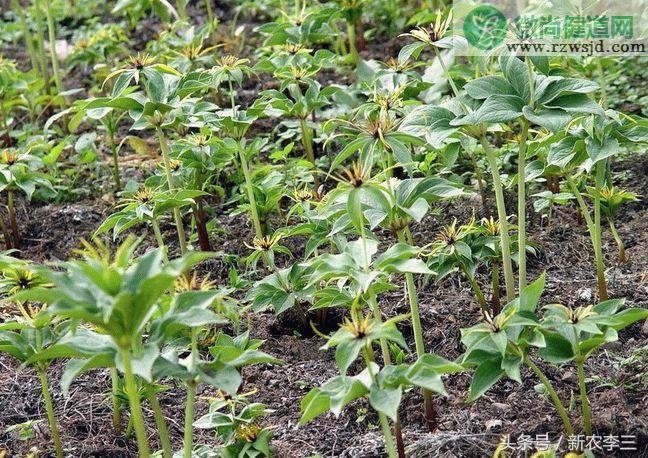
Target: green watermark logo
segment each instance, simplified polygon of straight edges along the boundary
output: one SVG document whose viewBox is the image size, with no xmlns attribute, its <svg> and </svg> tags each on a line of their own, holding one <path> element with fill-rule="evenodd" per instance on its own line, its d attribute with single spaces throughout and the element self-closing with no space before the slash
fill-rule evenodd
<svg viewBox="0 0 648 458">
<path fill-rule="evenodd" d="M 481 50 L 490 50 L 498 46 L 505 40 L 507 33 L 507 21 L 505 16 L 496 8 L 490 5 L 482 5 L 473 9 L 466 17 L 463 26 L 464 35 L 467 41 L 473 46 Z"/>
</svg>

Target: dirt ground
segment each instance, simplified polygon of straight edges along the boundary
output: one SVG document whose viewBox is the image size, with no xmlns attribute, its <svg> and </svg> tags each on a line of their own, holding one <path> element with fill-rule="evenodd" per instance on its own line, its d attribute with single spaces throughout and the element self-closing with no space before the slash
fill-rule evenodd
<svg viewBox="0 0 648 458">
<path fill-rule="evenodd" d="M 382 457 L 383 442 L 376 417 L 363 400 L 355 403 L 336 418 L 331 415 L 322 416 L 304 426 L 298 426 L 300 401 L 308 391 L 337 373 L 331 352 L 319 350 L 324 342 L 320 337 L 296 333 L 289 319 L 279 319 L 269 313 L 253 317 L 252 337 L 266 339 L 263 349 L 284 361 L 282 366 L 262 365 L 244 369 L 244 390 L 259 389 L 253 399 L 275 410 L 264 422 L 274 427 L 274 444 L 278 457 Z M 551 404 L 532 388 L 538 381 L 530 372 L 524 371 L 522 386 L 510 381 L 500 381 L 483 397 L 471 405 L 464 402 L 471 378 L 467 373 L 445 377 L 448 398 L 435 397 L 440 426 L 436 433 L 427 433 L 421 409 L 422 397 L 415 391 L 406 394 L 400 413 L 409 457 L 483 458 L 490 456 L 505 432 L 514 437 L 547 433 L 554 439 L 561 434 L 561 424 Z M 588 361 L 586 369 L 596 435 L 635 435 L 638 451 L 606 456 L 648 457 L 648 325 L 639 322 L 621 333 L 619 342 L 607 345 L 603 351 Z M 528 233 L 538 249 L 538 255 L 529 259 L 529 278 L 534 278 L 547 271 L 547 286 L 542 302 L 581 305 L 595 301 L 596 285 L 593 256 L 585 225 L 578 222 L 574 206 L 557 209 L 551 233 L 545 231 L 538 216 L 530 210 Z M 112 429 L 108 371 L 97 370 L 78 378 L 65 398 L 58 386 L 64 363 L 58 361 L 49 370 L 55 409 L 65 449 L 71 457 L 136 457 L 136 441 L 116 437 Z M 81 237 L 88 238 L 111 210 L 111 203 L 98 194 L 76 203 L 19 205 L 26 258 L 42 262 L 68 259 Z M 23 456 L 33 447 L 53 456 L 38 377 L 5 355 L 0 355 L 0 449 L 10 450 L 10 456 Z M 460 330 L 479 321 L 479 310 L 468 284 L 451 277 L 438 284 L 420 285 L 420 309 L 427 350 L 453 360 L 461 355 Z M 608 230 L 603 233 L 610 297 L 625 297 L 628 306 L 648 308 L 648 199 L 626 206 L 617 227 L 631 260 L 622 266 L 616 263 L 616 246 Z M 481 211 L 476 201 L 459 201 L 447 204 L 413 229 L 415 241 L 422 245 L 431 239 L 440 226 L 455 216 L 462 222 Z M 244 217 L 231 217 L 219 210 L 216 217 L 222 231 L 212 237 L 224 253 L 247 255 L 242 241 L 250 239 L 253 231 Z M 648 188 L 648 154 L 642 153 L 614 164 L 615 171 L 624 173 L 622 188 L 646 196 Z M 176 449 L 181 447 L 185 396 L 182 387 L 176 386 L 160 396 Z M 574 368 L 568 365 L 558 370 L 543 366 L 565 401 L 578 390 Z M 380 297 L 382 310 L 388 317 L 407 312 L 407 303 L 399 290 Z M 36 439 L 21 441 L 15 433 L 5 433 L 6 426 L 36 419 L 44 420 L 36 427 Z M 213 278 L 226 283 L 230 264 L 218 259 L 207 266 Z M 145 403 L 144 408 L 152 444 L 158 439 L 150 410 Z M 199 432 L 195 443 L 214 443 L 212 434 Z M 401 324 L 402 331 L 414 348 L 408 321 Z M 207 402 L 200 398 L 196 416 L 206 413 Z M 198 397 L 214 394 L 209 388 L 203 386 Z M 151 38 L 155 24 L 146 27 L 145 38 Z M 247 89 L 252 96 L 262 83 L 258 82 Z M 386 46 L 388 54 L 397 52 L 397 46 Z M 297 253 L 302 247 L 298 241 L 291 248 Z"/>
</svg>

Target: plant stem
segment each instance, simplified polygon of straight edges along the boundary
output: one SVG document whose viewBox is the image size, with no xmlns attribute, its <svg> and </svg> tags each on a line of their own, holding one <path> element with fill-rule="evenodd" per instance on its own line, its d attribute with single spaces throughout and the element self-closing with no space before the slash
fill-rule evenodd
<svg viewBox="0 0 648 458">
<path fill-rule="evenodd" d="M 260 238 L 263 236 L 263 232 L 258 213 L 250 172 L 248 166 L 244 145 L 239 141 L 238 148 L 241 169 L 242 169 L 245 181 L 245 187 L 250 207 L 250 214 L 255 231 L 256 237 Z"/>
<path fill-rule="evenodd" d="M 381 428 L 384 438 L 386 450 L 389 458 L 398 458 L 393 438 L 387 417 L 384 413 L 378 412 Z M 371 365 L 375 361 L 369 347 L 365 347 L 364 351 L 364 355 L 368 370 L 373 383 L 376 383 L 374 374 Z"/>
<path fill-rule="evenodd" d="M 604 268 L 602 249 L 601 207 L 600 189 L 603 185 L 605 171 L 604 162 L 602 161 L 598 161 L 595 166 L 596 173 L 595 182 L 594 209 L 594 229 L 596 242 L 594 247 L 596 260 L 597 272 L 597 277 L 599 292 L 599 300 L 604 301 L 608 299 Z"/>
<path fill-rule="evenodd" d="M 196 225 L 196 230 L 198 235 L 199 243 L 200 247 L 202 251 L 211 251 L 211 246 L 207 229 L 206 222 L 206 218 L 203 203 L 203 199 L 201 195 L 195 198 L 196 203 L 193 207 L 193 212 Z"/>
<path fill-rule="evenodd" d="M 378 323 L 382 323 L 381 311 L 377 301 L 376 295 L 374 291 L 370 289 L 369 294 L 369 300 L 374 316 Z M 383 337 L 379 340 L 380 344 L 383 361 L 385 365 L 392 365 L 391 356 L 388 344 L 386 339 Z"/>
<path fill-rule="evenodd" d="M 568 436 L 572 436 L 574 434 L 574 430 L 566 410 L 550 381 L 532 360 L 528 356 L 524 356 L 523 361 L 536 375 L 540 380 L 547 390 L 562 421 L 566 432 Z"/>
<path fill-rule="evenodd" d="M 187 382 L 187 400 L 185 410 L 184 438 L 183 443 L 184 452 L 183 456 L 186 458 L 191 458 L 192 452 L 192 427 L 194 415 L 194 409 L 196 390 L 196 385 L 192 382 Z"/>
<path fill-rule="evenodd" d="M 353 62 L 357 64 L 359 60 L 359 56 L 356 45 L 356 36 L 355 25 L 347 21 L 346 28 L 347 26 L 347 34 L 349 45 L 349 51 L 353 58 Z"/>
<path fill-rule="evenodd" d="M 592 429 L 591 412 L 588 398 L 586 388 L 584 376 L 584 358 L 580 357 L 576 361 L 578 382 L 580 394 L 581 405 L 583 420 L 583 427 L 586 435 L 591 436 L 592 434 Z"/>
<path fill-rule="evenodd" d="M 184 436 L 183 446 L 185 458 L 191 458 L 192 454 L 193 424 L 197 381 L 195 377 L 186 382 L 187 388 L 187 399 L 185 411 Z M 191 330 L 191 357 L 189 371 L 190 374 L 194 375 L 197 367 L 198 350 L 197 347 L 197 330 L 193 327 Z"/>
<path fill-rule="evenodd" d="M 507 301 L 510 302 L 515 298 L 515 283 L 513 273 L 510 245 L 510 239 L 507 215 L 502 184 L 496 159 L 493 151 L 483 134 L 480 138 L 481 143 L 491 170 L 499 220 L 502 256 L 502 264 L 504 271 Z"/>
<path fill-rule="evenodd" d="M 487 204 L 486 194 L 485 190 L 484 181 L 480 170 L 474 154 L 470 152 L 468 152 L 474 171 L 478 189 L 480 196 L 484 213 L 486 217 L 490 217 L 491 214 L 490 209 Z"/>
<path fill-rule="evenodd" d="M 170 150 L 166 139 L 160 126 L 156 126 L 156 130 L 161 150 L 164 163 L 167 182 L 168 187 L 170 192 L 174 192 L 175 188 L 174 181 L 171 173 L 169 156 L 170 154 Z M 187 252 L 186 239 L 181 213 L 179 208 L 174 208 L 173 211 L 181 254 L 183 255 Z"/>
<path fill-rule="evenodd" d="M 33 37 L 26 19 L 25 13 L 23 8 L 20 4 L 18 0 L 11 0 L 11 4 L 13 11 L 17 14 L 20 24 L 22 31 L 25 44 L 30 60 L 31 65 L 34 70 L 38 71 L 38 61 L 36 53 L 34 46 Z"/>
<path fill-rule="evenodd" d="M 595 58 L 599 79 L 599 83 L 601 91 L 601 99 L 600 103 L 603 108 L 606 109 L 608 104 L 607 99 L 608 101 L 607 90 L 607 82 L 605 76 L 606 76 L 602 64 L 600 56 Z"/>
<path fill-rule="evenodd" d="M 299 120 L 302 136 L 302 143 L 308 159 L 313 166 L 313 172 L 314 186 L 316 191 L 319 187 L 319 180 L 317 172 L 317 168 L 316 159 L 314 154 L 313 141 L 310 133 L 310 129 L 307 124 L 306 119 L 300 117 Z"/>
<path fill-rule="evenodd" d="M 113 161 L 113 172 L 115 183 L 115 190 L 120 192 L 121 188 L 121 181 L 119 167 L 119 160 L 117 146 L 115 138 L 115 134 L 112 130 L 109 135 L 109 139 L 111 152 Z"/>
<path fill-rule="evenodd" d="M 518 267 L 518 290 L 521 294 L 526 287 L 526 193 L 526 185 L 525 178 L 526 158 L 528 134 L 529 125 L 527 121 L 523 119 L 518 154 L 518 181 L 517 186 L 518 190 L 517 209 L 518 213 L 517 217 L 518 221 L 518 256 L 519 260 Z"/>
<path fill-rule="evenodd" d="M 233 117 L 235 117 L 236 113 L 236 108 L 235 91 L 234 93 L 231 77 L 228 78 L 228 83 L 230 99 L 230 103 Z"/>
<path fill-rule="evenodd" d="M 139 458 L 149 458 L 150 453 L 141 406 L 136 380 L 132 370 L 132 363 L 130 349 L 124 348 L 120 349 L 124 370 L 125 390 L 128 397 L 132 423 L 135 431 L 138 446 Z"/>
<path fill-rule="evenodd" d="M 49 96 L 49 89 L 50 85 L 46 54 L 45 55 L 44 35 L 42 11 L 41 9 L 40 0 L 34 0 L 34 10 L 35 12 L 34 19 L 36 23 L 37 33 L 37 46 L 40 70 L 44 83 L 45 91 Z"/>
<path fill-rule="evenodd" d="M 155 421 L 163 451 L 163 458 L 172 458 L 172 448 L 169 436 L 167 424 L 160 404 L 155 392 L 154 386 L 149 384 L 147 387 L 147 397 L 153 411 Z"/>
<path fill-rule="evenodd" d="M 7 196 L 7 203 L 9 219 L 14 239 L 12 244 L 13 248 L 20 250 L 21 246 L 21 240 L 18 227 L 15 209 L 14 195 L 14 191 L 8 189 Z"/>
<path fill-rule="evenodd" d="M 177 8 L 179 19 L 185 22 L 188 18 L 186 10 L 185 0 L 178 0 L 177 3 Z"/>
<path fill-rule="evenodd" d="M 415 345 L 417 356 L 420 357 L 425 354 L 425 347 L 423 337 L 418 300 L 413 274 L 409 272 L 405 274 L 406 280 L 406 287 L 412 320 L 412 327 L 415 340 Z M 423 389 L 422 392 L 424 399 L 425 416 L 428 429 L 431 432 L 435 430 L 437 426 L 436 412 L 432 399 L 432 394 L 429 390 Z M 410 229 L 406 228 L 398 232 L 398 240 L 402 243 L 406 243 L 405 232 Z"/>
<path fill-rule="evenodd" d="M 625 246 L 618 233 L 615 226 L 614 221 L 610 218 L 608 218 L 609 227 L 616 242 L 618 246 L 619 251 L 618 255 L 620 263 L 626 263 L 627 259 L 625 248 Z"/>
<path fill-rule="evenodd" d="M 119 399 L 117 394 L 119 383 L 119 377 L 118 372 L 115 367 L 110 368 L 111 384 L 111 398 L 113 413 L 113 426 L 115 431 L 115 435 L 119 435 L 121 431 L 121 413 L 119 407 Z"/>
<path fill-rule="evenodd" d="M 50 429 L 56 452 L 57 458 L 63 458 L 63 451 L 56 422 L 52 401 L 48 385 L 47 377 L 45 369 L 40 369 L 39 373 L 41 384 L 42 392 L 44 399 L 48 420 Z"/>
<path fill-rule="evenodd" d="M 442 68 L 442 69 L 455 96 L 459 96 L 459 92 L 454 80 L 451 76 L 438 48 L 434 45 L 433 48 Z"/>
<path fill-rule="evenodd" d="M 66 102 L 65 98 L 62 94 L 64 91 L 62 82 L 61 71 L 60 73 L 58 58 L 56 54 L 56 47 L 55 26 L 53 16 L 51 10 L 51 2 L 46 0 L 45 3 L 46 4 L 45 11 L 47 23 L 50 46 L 50 56 L 54 80 L 55 85 L 57 92 L 56 96 L 59 98 L 59 107 L 62 111 L 66 109 Z M 63 122 L 64 130 L 67 130 L 67 122 Z"/>
<path fill-rule="evenodd" d="M 472 277 L 467 273 L 466 269 L 462 265 L 462 270 L 468 281 L 478 301 L 478 303 L 483 312 L 490 312 L 485 296 L 482 291 L 474 277 Z"/>
<path fill-rule="evenodd" d="M 168 257 L 167 248 L 164 241 L 159 225 L 156 219 L 152 217 L 151 224 L 158 247 L 162 249 L 163 253 L 164 261 L 167 264 L 169 260 Z"/>
<path fill-rule="evenodd" d="M 211 0 L 205 0 L 204 2 L 205 4 L 207 15 L 209 23 L 212 23 L 214 18 L 213 13 L 211 2 Z"/>
<path fill-rule="evenodd" d="M 499 274 L 499 264 L 495 261 L 492 266 L 492 296 L 491 300 L 492 314 L 493 316 L 497 316 L 501 311 L 500 306 L 500 297 Z"/>
</svg>

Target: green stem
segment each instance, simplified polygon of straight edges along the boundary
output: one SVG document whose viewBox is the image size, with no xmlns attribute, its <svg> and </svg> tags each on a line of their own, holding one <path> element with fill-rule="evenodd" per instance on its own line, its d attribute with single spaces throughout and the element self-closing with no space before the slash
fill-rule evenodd
<svg viewBox="0 0 648 458">
<path fill-rule="evenodd" d="M 50 86 L 49 75 L 45 50 L 45 44 L 42 12 L 40 4 L 40 0 L 35 0 L 33 5 L 35 13 L 34 18 L 36 23 L 37 33 L 37 47 L 40 71 L 45 85 L 45 91 L 49 96 L 49 88 Z"/>
<path fill-rule="evenodd" d="M 381 428 L 384 438 L 386 450 L 389 458 L 398 458 L 394 441 L 387 417 L 384 413 L 378 412 Z M 375 376 L 372 369 L 371 364 L 374 360 L 373 356 L 367 347 L 365 347 L 364 352 L 365 359 L 370 376 L 373 383 L 376 383 Z"/>
<path fill-rule="evenodd" d="M 183 446 L 184 448 L 184 458 L 191 458 L 192 454 L 193 424 L 197 381 L 194 377 L 186 382 L 187 388 L 187 399 L 185 411 L 184 436 Z M 197 330 L 192 327 L 191 334 L 191 357 L 189 371 L 190 374 L 196 374 L 198 353 L 197 344 Z"/>
<path fill-rule="evenodd" d="M 111 151 L 113 162 L 113 172 L 115 183 L 115 190 L 120 192 L 121 188 L 121 181 L 119 167 L 119 162 L 118 151 L 116 142 L 115 137 L 115 133 L 111 131 L 109 137 Z"/>
<path fill-rule="evenodd" d="M 595 58 L 599 79 L 599 83 L 601 91 L 601 99 L 600 103 L 603 108 L 607 109 L 608 102 L 607 87 L 606 75 L 604 70 L 602 64 L 601 58 Z"/>
<path fill-rule="evenodd" d="M 590 406 L 587 396 L 584 373 L 583 369 L 585 360 L 580 351 L 580 345 L 578 332 L 575 327 L 572 326 L 574 341 L 574 352 L 575 356 L 574 361 L 577 368 L 577 376 L 580 395 L 581 407 L 583 419 L 583 427 L 586 435 L 591 436 L 592 432 L 592 426 Z"/>
<path fill-rule="evenodd" d="M 596 260 L 597 272 L 597 278 L 599 293 L 599 300 L 604 301 L 608 299 L 607 287 L 605 277 L 605 270 L 602 251 L 602 239 L 601 216 L 601 195 L 600 191 L 604 181 L 605 170 L 604 161 L 598 161 L 595 166 L 596 171 L 594 203 L 594 227 L 596 243 L 594 247 Z"/>
<path fill-rule="evenodd" d="M 499 264 L 495 261 L 492 266 L 492 297 L 491 301 L 492 313 L 493 316 L 497 316 L 500 312 L 500 297 L 499 274 Z"/>
<path fill-rule="evenodd" d="M 158 223 L 156 219 L 152 217 L 151 224 L 158 247 L 162 249 L 165 263 L 168 263 L 168 256 L 166 246 Z"/>
<path fill-rule="evenodd" d="M 63 451 L 56 422 L 50 391 L 49 390 L 46 372 L 43 368 L 39 372 L 41 384 L 42 392 L 44 399 L 48 420 L 50 429 L 56 452 L 57 458 L 63 458 Z"/>
<path fill-rule="evenodd" d="M 213 13 L 211 2 L 211 0 L 205 0 L 205 5 L 208 19 L 209 23 L 212 23 L 214 18 Z"/>
<path fill-rule="evenodd" d="M 153 411 L 156 425 L 158 431 L 163 452 L 163 458 L 172 458 L 172 448 L 169 436 L 167 424 L 160 404 L 155 392 L 154 386 L 149 384 L 147 387 L 147 397 Z"/>
<path fill-rule="evenodd" d="M 355 25 L 349 22 L 347 22 L 346 26 L 347 30 L 347 34 L 349 45 L 349 51 L 353 58 L 353 62 L 357 64 L 359 60 L 359 56 L 356 45 L 356 36 Z"/>
<path fill-rule="evenodd" d="M 119 435 L 121 431 L 121 414 L 119 406 L 118 390 L 119 386 L 119 377 L 117 369 L 113 367 L 114 368 L 110 368 L 111 384 L 111 398 L 113 413 L 113 426 L 115 431 L 115 435 Z"/>
<path fill-rule="evenodd" d="M 131 354 L 129 349 L 123 348 L 120 350 L 122 359 L 124 371 L 125 389 L 128 397 L 131 416 L 133 427 L 135 431 L 138 446 L 139 458 L 149 458 L 150 453 L 141 406 L 136 380 L 132 368 Z"/>
<path fill-rule="evenodd" d="M 518 153 L 518 181 L 517 185 L 518 191 L 517 207 L 518 215 L 518 254 L 519 262 L 518 267 L 519 271 L 518 284 L 518 290 L 521 294 L 526 287 L 526 185 L 525 178 L 526 158 L 528 134 L 529 125 L 527 121 L 523 119 L 521 136 Z"/>
<path fill-rule="evenodd" d="M 415 346 L 418 358 L 425 354 L 425 347 L 423 337 L 418 300 L 413 274 L 409 272 L 405 274 L 406 280 L 406 287 L 412 320 L 412 326 L 415 342 Z M 424 399 L 425 416 L 427 425 L 430 432 L 434 431 L 437 425 L 436 412 L 432 400 L 432 394 L 429 390 L 423 389 L 422 392 Z M 402 243 L 406 243 L 406 235 L 405 231 L 409 231 L 408 227 L 398 232 L 398 240 Z"/>
<path fill-rule="evenodd" d="M 56 45 L 55 26 L 53 16 L 51 10 L 51 2 L 46 0 L 45 3 L 46 4 L 45 11 L 47 23 L 50 46 L 50 56 L 54 80 L 57 93 L 56 95 L 59 99 L 59 107 L 62 111 L 66 109 L 66 102 L 65 98 L 62 94 L 64 91 L 62 82 L 61 71 L 60 73 L 58 58 L 56 54 Z M 67 129 L 67 123 L 64 121 L 64 128 Z"/>
<path fill-rule="evenodd" d="M 237 149 L 238 149 L 241 168 L 242 169 L 245 181 L 245 187 L 250 207 L 250 214 L 254 227 L 256 237 L 260 238 L 263 236 L 263 232 L 258 213 L 251 175 L 249 170 L 244 146 L 239 142 Z"/>
<path fill-rule="evenodd" d="M 574 434 L 574 430 L 565 408 L 549 380 L 528 356 L 524 356 L 523 361 L 536 375 L 547 390 L 562 421 L 566 432 L 568 436 L 572 436 Z"/>
<path fill-rule="evenodd" d="M 462 270 L 470 285 L 478 301 L 478 303 L 483 312 L 490 312 L 485 296 L 482 291 L 474 277 L 471 277 L 462 265 Z"/>
<path fill-rule="evenodd" d="M 160 126 L 156 126 L 156 130 L 163 158 L 167 183 L 170 192 L 174 192 L 175 188 L 174 181 L 171 173 L 170 164 L 170 150 L 166 139 Z M 179 208 L 174 208 L 173 211 L 179 242 L 181 254 L 183 255 L 187 252 L 186 239 L 181 213 Z"/>
<path fill-rule="evenodd" d="M 18 227 L 15 208 L 14 195 L 14 191 L 10 190 L 7 193 L 7 200 L 8 214 L 11 227 L 14 239 L 12 244 L 13 248 L 17 249 L 21 249 L 21 240 Z"/>
<path fill-rule="evenodd" d="M 592 434 L 592 425 L 590 405 L 588 400 L 585 382 L 583 365 L 584 367 L 584 358 L 580 357 L 576 360 L 578 382 L 580 394 L 581 406 L 583 418 L 583 427 L 586 435 L 591 436 Z"/>
<path fill-rule="evenodd" d="M 438 48 L 434 45 L 433 48 L 442 68 L 444 74 L 448 81 L 455 96 L 459 96 L 459 92 L 454 80 L 451 76 Z"/>
<path fill-rule="evenodd" d="M 620 263 L 626 263 L 627 259 L 625 248 L 625 246 L 616 229 L 614 221 L 608 217 L 609 226 L 616 243 L 617 243 L 619 251 L 618 255 Z"/>
<path fill-rule="evenodd" d="M 487 203 L 485 187 L 483 178 L 481 172 L 474 154 L 469 152 L 468 156 L 469 155 L 474 171 L 478 189 L 480 196 L 484 213 L 486 217 L 490 217 L 491 213 Z"/>
<path fill-rule="evenodd" d="M 38 61 L 36 52 L 34 45 L 33 37 L 28 24 L 23 7 L 20 4 L 18 0 L 11 0 L 12 10 L 17 14 L 21 27 L 26 48 L 29 56 L 32 69 L 38 71 Z"/>
<path fill-rule="evenodd" d="M 510 244 L 510 237 L 502 183 L 494 153 L 483 134 L 480 138 L 481 143 L 491 170 L 498 214 L 500 228 L 500 232 L 502 256 L 502 264 L 504 271 L 507 301 L 510 302 L 515 298 L 515 283 L 513 273 Z"/>
<path fill-rule="evenodd" d="M 317 172 L 317 167 L 315 155 L 314 156 L 313 140 L 310 133 L 310 129 L 307 124 L 306 119 L 300 117 L 299 120 L 302 136 L 302 143 L 308 159 L 311 163 L 313 167 L 313 172 L 314 186 L 316 191 L 319 187 L 319 180 Z"/>
<path fill-rule="evenodd" d="M 230 99 L 230 103 L 232 111 L 232 116 L 235 117 L 236 113 L 236 108 L 235 91 L 234 93 L 231 77 L 228 78 L 228 83 Z"/>
<path fill-rule="evenodd" d="M 374 316 L 378 323 L 382 324 L 382 320 L 381 311 L 379 306 L 377 300 L 375 293 L 372 288 L 369 292 L 369 300 Z M 383 337 L 379 340 L 380 344 L 383 361 L 385 365 L 392 365 L 391 356 L 387 340 Z"/>
<path fill-rule="evenodd" d="M 188 18 L 186 10 L 185 0 L 178 0 L 177 3 L 177 8 L 179 19 L 183 21 L 187 21 L 189 19 Z"/>
<path fill-rule="evenodd" d="M 196 390 L 196 385 L 192 382 L 187 382 L 187 400 L 185 410 L 184 439 L 183 443 L 184 451 L 183 457 L 187 458 L 191 458 L 192 454 L 192 429 L 193 427 L 194 409 Z"/>
</svg>

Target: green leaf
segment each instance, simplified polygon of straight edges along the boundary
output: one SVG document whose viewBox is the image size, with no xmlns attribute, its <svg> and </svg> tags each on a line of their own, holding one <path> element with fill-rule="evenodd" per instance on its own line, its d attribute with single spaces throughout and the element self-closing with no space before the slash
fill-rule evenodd
<svg viewBox="0 0 648 458">
<path fill-rule="evenodd" d="M 302 415 L 299 421 L 300 426 L 306 423 L 329 410 L 330 404 L 330 398 L 322 393 L 320 388 L 314 388 L 301 400 L 301 409 Z"/>
<path fill-rule="evenodd" d="M 467 83 L 464 88 L 470 97 L 477 99 L 486 99 L 494 94 L 507 95 L 518 95 L 515 90 L 505 78 L 498 76 L 486 76 L 474 80 Z"/>
<path fill-rule="evenodd" d="M 560 334 L 552 332 L 544 332 L 545 340 L 545 347 L 539 349 L 539 355 L 544 359 L 552 363 L 561 363 L 569 361 L 573 359 L 575 355 L 574 354 L 572 343 Z"/>
<path fill-rule="evenodd" d="M 398 415 L 398 409 L 401 401 L 402 393 L 400 388 L 380 389 L 375 383 L 371 388 L 369 396 L 369 400 L 372 407 L 379 412 L 384 414 L 395 421 Z"/>
<path fill-rule="evenodd" d="M 505 371 L 501 367 L 501 358 L 494 358 L 482 362 L 477 368 L 474 374 L 470 387 L 469 395 L 466 402 L 472 402 L 482 396 L 485 392 L 505 375 Z"/>
<path fill-rule="evenodd" d="M 536 96 L 538 104 L 545 104 L 554 100 L 559 96 L 571 93 L 579 93 L 583 94 L 593 92 L 599 90 L 599 85 L 595 82 L 583 79 L 569 78 L 562 78 L 557 80 L 554 80 L 547 85 L 540 88 L 539 86 Z"/>
<path fill-rule="evenodd" d="M 102 354 L 98 354 L 86 359 L 71 359 L 67 364 L 64 372 L 61 377 L 60 384 L 63 395 L 67 397 L 70 386 L 77 377 L 83 373 L 96 368 L 110 367 L 114 365 L 114 359 L 112 355 Z"/>
<path fill-rule="evenodd" d="M 522 98 L 526 104 L 530 99 L 529 75 L 527 65 L 515 56 L 500 56 L 500 66 L 505 77 L 516 92 L 518 96 Z"/>
<path fill-rule="evenodd" d="M 545 286 L 546 275 L 543 273 L 540 277 L 530 284 L 525 287 L 519 299 L 519 311 L 535 312 L 536 309 L 541 296 L 544 290 Z"/>
<path fill-rule="evenodd" d="M 335 361 L 341 373 L 345 374 L 350 366 L 356 359 L 364 344 L 364 339 L 353 339 L 341 343 L 336 349 L 335 354 Z"/>
<path fill-rule="evenodd" d="M 565 129 L 571 119 L 571 115 L 565 111 L 558 109 L 554 109 L 540 108 L 537 112 L 525 105 L 523 112 L 526 119 L 533 123 L 552 131 L 560 131 Z"/>
<path fill-rule="evenodd" d="M 347 212 L 350 219 L 354 227 L 357 231 L 361 231 L 364 225 L 364 216 L 362 212 L 361 195 L 361 188 L 353 188 L 349 193 L 347 203 Z"/>
<path fill-rule="evenodd" d="M 619 152 L 619 143 L 617 139 L 613 137 L 606 137 L 602 143 L 597 139 L 588 136 L 585 141 L 587 152 L 593 164 L 612 156 Z"/>
<path fill-rule="evenodd" d="M 564 110 L 571 113 L 581 114 L 586 113 L 596 114 L 602 116 L 605 114 L 602 108 L 595 102 L 585 94 L 569 94 L 557 98 L 545 105 L 546 108 L 556 108 Z"/>
<path fill-rule="evenodd" d="M 503 95 L 492 95 L 481 105 L 479 109 L 461 118 L 456 119 L 449 124 L 454 126 L 465 125 L 472 125 L 484 123 L 501 123 L 516 120 L 523 114 L 524 101 L 519 96 Z"/>
</svg>

